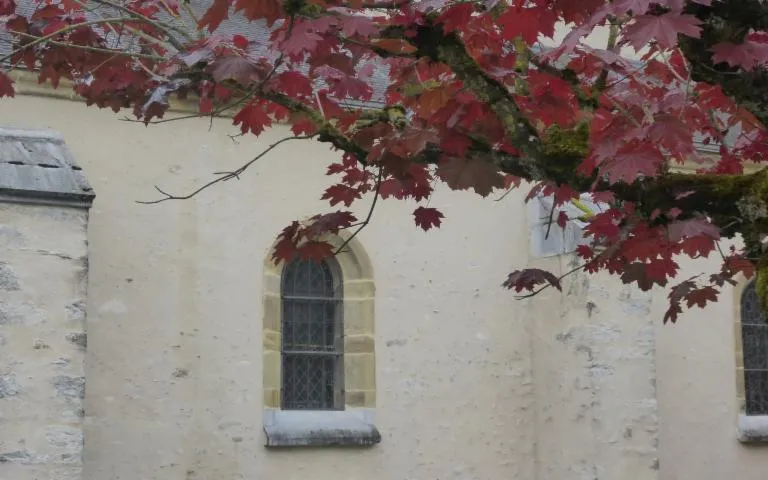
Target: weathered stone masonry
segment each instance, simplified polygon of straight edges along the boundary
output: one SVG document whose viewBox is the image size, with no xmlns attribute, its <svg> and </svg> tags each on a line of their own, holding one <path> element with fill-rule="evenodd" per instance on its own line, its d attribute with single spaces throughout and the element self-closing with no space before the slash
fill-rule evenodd
<svg viewBox="0 0 768 480">
<path fill-rule="evenodd" d="M 89 208 L 94 198 L 93 192 L 67 149 L 61 136 L 51 132 L 0 128 L 0 480 L 82 480 L 84 370 L 86 339 L 86 295 L 88 263 L 86 234 Z"/>
</svg>

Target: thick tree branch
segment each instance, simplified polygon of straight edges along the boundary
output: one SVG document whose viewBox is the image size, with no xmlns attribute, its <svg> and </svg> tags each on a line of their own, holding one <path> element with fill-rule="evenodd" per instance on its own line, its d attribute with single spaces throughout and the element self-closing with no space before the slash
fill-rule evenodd
<svg viewBox="0 0 768 480">
<path fill-rule="evenodd" d="M 292 98 L 287 95 L 276 92 L 261 92 L 256 94 L 257 96 L 273 102 L 282 106 L 292 112 L 304 115 L 318 127 L 318 140 L 322 142 L 330 143 L 339 149 L 355 156 L 361 163 L 365 164 L 368 152 L 345 136 L 342 132 L 335 127 L 332 122 L 325 118 L 321 112 L 298 101 Z"/>
<path fill-rule="evenodd" d="M 420 28 L 414 40 L 421 55 L 448 65 L 467 88 L 481 101 L 487 104 L 500 120 L 511 143 L 523 153 L 525 158 L 520 161 L 529 160 L 528 168 L 531 179 L 538 180 L 546 178 L 545 172 L 541 171 L 536 160 L 540 158 L 538 132 L 532 127 L 506 87 L 486 73 L 469 54 L 466 48 L 457 35 L 444 33 L 440 25 L 427 25 Z"/>
</svg>

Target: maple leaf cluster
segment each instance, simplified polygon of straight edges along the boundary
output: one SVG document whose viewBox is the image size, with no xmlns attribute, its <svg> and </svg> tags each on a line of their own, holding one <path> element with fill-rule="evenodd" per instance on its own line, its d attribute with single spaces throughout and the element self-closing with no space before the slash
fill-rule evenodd
<svg viewBox="0 0 768 480">
<path fill-rule="evenodd" d="M 61 79 L 70 80 L 76 93 L 100 108 L 131 109 L 139 122 L 154 123 L 166 113 L 171 96 L 196 99 L 200 115 L 230 116 L 242 135 L 259 135 L 277 122 L 288 122 L 297 138 L 311 137 L 341 152 L 339 162 L 327 166 L 332 183 L 321 195 L 334 208 L 349 208 L 363 197 L 414 202 L 414 225 L 428 231 L 448 220 L 430 198 L 437 183 L 484 196 L 525 185 L 530 187 L 529 200 L 542 194 L 554 197 L 554 210 L 584 195 L 606 208 L 586 216 L 584 232 L 593 242 L 577 249 L 583 272 L 607 272 L 644 290 L 669 286 L 670 308 L 664 320 L 676 320 L 683 307 L 704 306 L 738 275 L 752 276 L 766 261 L 762 243 L 768 228 L 763 200 L 768 194 L 765 170 L 745 174 L 745 166 L 768 160 L 768 17 L 760 0 L 418 0 L 213 0 L 201 6 L 169 0 L 41 0 L 31 15 L 21 15 L 15 0 L 0 0 L 0 18 L 15 40 L 13 51 L 1 62 L 38 72 L 40 80 L 58 86 Z M 322 258 L 335 252 L 324 239 L 344 229 L 365 227 L 372 215 L 360 221 L 346 209 L 291 223 L 280 235 L 273 259 Z M 518 292 L 535 292 L 544 287 L 561 288 L 561 278 L 536 268 L 512 272 L 504 285 Z M 668 286 L 679 272 L 678 255 L 694 258 L 721 255 L 722 271 Z M 585 44 L 585 37 L 601 26 L 611 31 L 606 46 Z M 565 23 L 573 27 L 554 48 L 541 43 Z M 13 82 L 7 72 L 0 72 L 0 96 L 14 96 Z M 741 235 L 744 247 L 722 250 L 719 241 Z M 701 163 L 698 173 L 674 173 L 676 164 Z M 724 5 L 756 12 L 724 18 Z M 702 145 L 719 152 L 714 164 L 701 155 Z M 552 221 L 564 228 L 569 216 L 553 211 Z M 637 59 L 621 55 L 623 47 L 638 51 Z"/>
</svg>

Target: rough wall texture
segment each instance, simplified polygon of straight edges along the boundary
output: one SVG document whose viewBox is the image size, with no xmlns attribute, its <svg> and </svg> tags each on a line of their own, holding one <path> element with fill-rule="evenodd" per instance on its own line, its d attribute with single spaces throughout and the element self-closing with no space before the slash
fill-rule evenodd
<svg viewBox="0 0 768 480">
<path fill-rule="evenodd" d="M 90 262 L 84 479 L 89 480 L 235 480 L 239 479 L 390 480 L 532 479 L 533 423 L 529 343 L 514 298 L 498 286 L 510 267 L 527 262 L 527 252 L 509 243 L 526 223 L 519 192 L 504 202 L 489 202 L 469 193 L 439 192 L 431 202 L 442 207 L 448 219 L 441 231 L 426 235 L 411 226 L 413 205 L 380 202 L 375 223 L 358 237 L 371 258 L 376 289 L 376 425 L 384 439 L 373 448 L 266 450 L 262 430 L 262 264 L 278 232 L 292 220 L 330 208 L 318 197 L 328 180 L 323 171 L 336 155 L 310 142 L 287 143 L 259 162 L 239 182 L 229 182 L 191 201 L 142 206 L 134 201 L 155 198 L 153 183 L 179 193 L 210 179 L 213 171 L 231 169 L 289 132 L 284 128 L 269 130 L 257 141 L 245 137 L 236 144 L 226 135 L 234 132 L 230 121 L 216 121 L 210 133 L 207 119 L 146 127 L 119 121 L 119 116 L 71 102 L 21 96 L 0 107 L 0 123 L 60 130 L 99 196 L 91 210 L 89 228 Z M 480 207 L 487 213 L 481 216 L 472 214 Z"/>
<path fill-rule="evenodd" d="M 0 204 L 0 480 L 82 480 L 84 370 L 85 344 L 85 310 L 87 279 L 86 210 L 76 208 L 28 205 Z"/>
<path fill-rule="evenodd" d="M 660 458 L 662 469 L 662 480 L 717 480 L 729 478 L 748 480 L 765 480 L 768 476 L 768 445 L 743 445 L 738 440 L 738 424 L 739 404 L 737 388 L 736 343 L 734 324 L 739 289 L 727 288 L 717 302 L 705 310 L 696 309 L 686 312 L 675 325 L 663 325 L 657 320 L 658 361 L 659 369 Z M 708 259 L 686 262 L 681 265 L 690 272 L 711 271 L 719 267 L 719 256 Z M 665 308 L 664 298 L 654 299 L 653 315 L 660 319 Z"/>
<path fill-rule="evenodd" d="M 674 326 L 660 326 L 666 302 L 662 291 L 649 296 L 622 287 L 612 278 L 574 278 L 563 297 L 550 292 L 523 304 L 498 287 L 506 272 L 528 262 L 523 190 L 492 203 L 470 195 L 441 192 L 432 200 L 448 214 L 442 229 L 426 235 L 389 219 L 409 219 L 408 206 L 381 202 L 374 224 L 359 237 L 372 259 L 376 289 L 376 424 L 385 438 L 373 449 L 264 450 L 262 432 L 261 292 L 263 259 L 277 232 L 293 219 L 328 208 L 318 198 L 325 165 L 332 154 L 311 144 L 289 143 L 256 165 L 240 182 L 230 182 L 191 201 L 145 207 L 133 201 L 153 198 L 153 182 L 179 193 L 210 179 L 210 172 L 233 168 L 288 132 L 272 129 L 259 141 L 230 142 L 227 122 L 183 122 L 147 127 L 118 121 L 118 117 L 67 101 L 21 97 L 0 105 L 0 124 L 60 129 L 100 196 L 90 214 L 89 344 L 87 366 L 85 480 L 307 479 L 501 479 L 540 480 L 601 479 L 720 480 L 724 478 L 764 480 L 768 462 L 764 449 L 743 447 L 736 440 L 735 364 L 732 311 L 729 294 L 713 308 L 692 311 Z M 34 348 L 34 335 L 13 344 L 25 361 L 56 350 Z M 0 377 L 0 391 L 21 392 L 26 378 L 16 370 L 14 376 Z M 531 262 L 558 272 L 568 268 L 566 257 Z M 0 356 L 10 352 L 6 330 L 0 333 Z M 8 445 L 2 429 L 2 451 L 21 452 L 24 446 Z M 17 461 L 0 464 L 0 479 L 6 480 L 4 468 L 23 468 Z M 682 279 L 700 271 L 700 266 L 686 264 Z M 0 285 L 16 285 L 0 266 Z M 16 236 L 0 227 L 3 246 Z M 0 407 L 0 419 L 21 418 Z M 58 356 L 39 365 L 58 369 Z M 62 297 L 65 305 L 79 298 L 73 291 Z M 65 372 L 56 375 L 76 377 L 83 373 Z M 27 318 L 40 318 L 33 308 Z"/>
<path fill-rule="evenodd" d="M 652 299 L 650 295 L 622 285 L 609 278 L 574 275 L 564 282 L 562 295 L 556 291 L 546 291 L 531 300 L 527 315 L 533 354 L 532 366 L 535 383 L 536 437 L 536 480 L 578 479 L 588 480 L 629 478 L 643 480 L 659 479 L 655 349 L 653 322 L 657 317 L 650 316 Z M 563 256 L 533 261 L 536 266 L 563 273 L 572 268 L 571 258 Z"/>
</svg>

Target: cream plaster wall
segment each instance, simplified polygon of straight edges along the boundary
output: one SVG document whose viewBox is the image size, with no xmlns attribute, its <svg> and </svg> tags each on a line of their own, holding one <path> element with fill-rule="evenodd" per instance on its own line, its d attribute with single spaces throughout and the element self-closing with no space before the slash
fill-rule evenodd
<svg viewBox="0 0 768 480">
<path fill-rule="evenodd" d="M 382 201 L 373 225 L 359 236 L 372 261 L 376 284 L 377 424 L 384 441 L 374 448 L 266 451 L 262 438 L 261 300 L 263 259 L 277 232 L 293 219 L 329 208 L 319 198 L 330 153 L 315 144 L 288 143 L 260 162 L 240 181 L 229 182 L 190 201 L 144 206 L 134 202 L 154 198 L 153 184 L 181 193 L 211 178 L 211 172 L 233 168 L 288 132 L 282 127 L 269 131 L 258 142 L 242 139 L 237 145 L 226 136 L 234 131 L 226 120 L 215 122 L 210 133 L 207 120 L 181 122 L 149 127 L 119 121 L 119 116 L 69 101 L 20 96 L 0 103 L 0 124 L 60 130 L 97 194 L 89 226 L 90 274 L 84 479 L 91 480 L 177 480 L 281 478 L 346 479 L 533 479 L 533 435 L 531 356 L 519 305 L 498 285 L 512 267 L 526 263 L 526 250 L 512 241 L 527 225 L 520 192 L 497 204 L 466 193 L 437 192 L 431 204 L 441 206 L 447 218 L 441 230 L 427 235 L 411 227 L 411 205 Z"/>
<path fill-rule="evenodd" d="M 532 343 L 532 368 L 534 381 L 537 446 L 535 480 L 584 479 L 618 479 L 649 480 L 659 478 L 655 351 L 653 317 L 649 316 L 651 296 L 607 277 L 576 274 L 563 281 L 563 293 L 553 289 L 545 290 L 523 307 Z M 530 265 L 561 275 L 579 264 L 572 254 L 533 260 Z"/>
<path fill-rule="evenodd" d="M 705 310 L 695 309 L 681 317 L 675 325 L 660 326 L 657 321 L 659 410 L 660 414 L 660 453 L 663 476 L 661 480 L 683 480 L 692 479 L 715 480 L 730 478 L 761 480 L 768 478 L 768 445 L 743 445 L 737 441 L 737 417 L 740 406 L 737 394 L 734 318 L 739 287 L 727 289 L 718 302 Z M 683 264 L 690 272 L 709 271 L 717 268 L 717 257 L 707 260 Z M 653 314 L 659 317 L 666 308 L 664 300 L 660 295 L 654 302 Z"/>
</svg>

